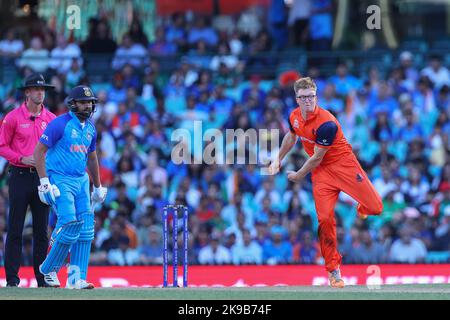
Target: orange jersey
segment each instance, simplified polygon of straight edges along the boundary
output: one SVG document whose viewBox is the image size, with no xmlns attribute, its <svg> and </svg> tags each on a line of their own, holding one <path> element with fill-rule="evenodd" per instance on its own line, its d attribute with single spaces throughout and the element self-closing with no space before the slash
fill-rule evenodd
<svg viewBox="0 0 450 320">
<path fill-rule="evenodd" d="M 300 137 L 303 146 L 305 150 L 310 157 L 314 154 L 314 146 L 317 145 L 318 147 L 330 149 L 326 153 L 320 165 L 323 166 L 335 162 L 345 156 L 352 154 L 352 150 L 351 146 L 347 141 L 343 133 L 340 125 L 336 118 L 328 111 L 317 106 L 314 111 L 314 112 L 307 117 L 309 118 L 305 121 L 301 113 L 301 109 L 298 107 L 291 112 L 289 119 L 290 130 L 298 136 Z"/>
</svg>

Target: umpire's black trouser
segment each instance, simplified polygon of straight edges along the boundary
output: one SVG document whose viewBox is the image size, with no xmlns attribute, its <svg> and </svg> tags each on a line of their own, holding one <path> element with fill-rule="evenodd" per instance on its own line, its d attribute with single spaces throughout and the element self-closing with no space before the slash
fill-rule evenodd
<svg viewBox="0 0 450 320">
<path fill-rule="evenodd" d="M 10 206 L 7 227 L 7 236 L 5 246 L 5 268 L 7 284 L 12 285 L 19 284 L 20 280 L 18 274 L 22 253 L 22 236 L 25 218 L 28 207 L 29 205 L 32 213 L 33 233 L 33 261 L 34 271 L 38 286 L 45 286 L 44 280 L 42 275 L 39 271 L 39 265 L 43 262 L 46 257 L 48 245 L 48 235 L 47 231 L 49 207 L 40 201 L 37 189 L 40 183 L 38 174 L 34 168 L 22 168 L 10 166 L 9 175 L 9 198 Z"/>
</svg>

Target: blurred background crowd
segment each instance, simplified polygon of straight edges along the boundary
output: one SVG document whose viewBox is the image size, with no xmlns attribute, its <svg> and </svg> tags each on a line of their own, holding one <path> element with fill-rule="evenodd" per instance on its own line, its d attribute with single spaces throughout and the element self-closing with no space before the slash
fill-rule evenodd
<svg viewBox="0 0 450 320">
<path fill-rule="evenodd" d="M 381 31 L 369 32 L 365 25 L 365 1 L 357 1 L 353 8 L 345 8 L 349 19 L 360 24 L 360 33 L 346 32 L 341 42 L 336 42 L 338 31 L 348 30 L 339 19 L 342 2 L 329 0 L 246 1 L 248 8 L 223 9 L 223 1 L 207 1 L 209 14 L 201 10 L 179 11 L 169 8 L 170 1 L 79 1 L 83 14 L 81 30 L 65 29 L 65 1 L 60 1 L 61 9 L 52 6 L 54 1 L 13 1 L 17 25 L 1 27 L 0 54 L 1 65 L 0 110 L 2 117 L 24 100 L 17 88 L 28 74 L 40 71 L 57 89 L 47 92 L 46 107 L 58 115 L 68 111 L 63 101 L 71 87 L 80 84 L 90 85 L 99 100 L 93 120 L 98 130 L 97 150 L 101 164 L 101 181 L 109 190 L 105 205 L 96 209 L 96 235 L 92 248 L 91 265 L 143 265 L 162 264 L 162 208 L 168 204 L 183 204 L 189 207 L 189 260 L 191 264 L 322 264 L 317 241 L 317 222 L 309 177 L 296 185 L 287 181 L 285 170 L 299 169 L 307 157 L 299 142 L 283 164 L 282 172 L 275 176 L 260 175 L 260 165 L 176 164 L 171 161 L 173 131 L 179 127 L 193 131 L 193 120 L 202 121 L 203 129 L 281 129 L 280 140 L 288 129 L 287 119 L 295 104 L 292 84 L 299 76 L 310 76 L 317 82 L 319 105 L 336 115 L 355 153 L 383 199 L 384 211 L 381 216 L 362 220 L 357 218 L 354 200 L 341 193 L 336 211 L 339 247 L 345 263 L 426 263 L 450 262 L 450 71 L 450 33 L 443 17 L 442 25 L 430 18 L 450 9 L 449 5 L 427 6 L 429 12 L 421 11 L 420 0 L 414 9 L 392 0 L 391 15 L 404 13 L 397 21 L 397 43 L 384 39 Z M 3 262 L 8 208 L 7 163 L 0 159 L 0 266 Z M 23 265 L 32 265 L 31 219 L 27 219 L 24 235 Z M 263 138 L 277 145 L 276 137 L 269 134 Z M 191 150 L 191 159 L 200 155 Z M 50 230 L 55 222 L 52 216 Z"/>
</svg>

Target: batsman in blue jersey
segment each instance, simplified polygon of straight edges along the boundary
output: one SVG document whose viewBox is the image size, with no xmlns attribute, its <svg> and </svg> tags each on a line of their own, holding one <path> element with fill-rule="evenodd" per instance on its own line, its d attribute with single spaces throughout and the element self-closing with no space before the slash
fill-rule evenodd
<svg viewBox="0 0 450 320">
<path fill-rule="evenodd" d="M 50 206 L 56 211 L 57 223 L 51 238 L 51 248 L 45 260 L 40 267 L 40 271 L 44 276 L 45 282 L 52 287 L 60 287 L 57 273 L 65 262 L 70 251 L 69 277 L 66 287 L 77 289 L 90 289 L 94 288 L 93 284 L 87 282 L 87 272 L 91 246 L 94 236 L 94 214 L 91 203 L 100 203 L 105 200 L 107 189 L 101 186 L 98 161 L 96 151 L 96 130 L 94 125 L 89 119 L 95 111 L 95 103 L 97 99 L 90 88 L 86 86 L 78 86 L 73 88 L 65 101 L 70 111 L 51 121 L 42 135 L 34 151 L 34 158 L 36 162 L 36 168 L 40 178 L 39 195 L 41 201 Z M 86 166 L 90 172 L 94 185 L 91 200 L 89 196 L 89 177 L 86 171 Z"/>
</svg>

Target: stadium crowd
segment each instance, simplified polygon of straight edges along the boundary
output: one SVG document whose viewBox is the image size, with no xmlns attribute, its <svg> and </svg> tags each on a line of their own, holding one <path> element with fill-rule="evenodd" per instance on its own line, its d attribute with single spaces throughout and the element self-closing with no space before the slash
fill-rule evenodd
<svg viewBox="0 0 450 320">
<path fill-rule="evenodd" d="M 311 46 L 314 51 L 330 49 L 332 31 L 327 1 L 314 1 L 310 12 L 294 12 L 294 6 L 289 16 L 283 16 L 274 6 L 266 24 L 255 16 L 243 14 L 231 24 L 238 26 L 231 32 L 225 32 L 228 20 L 212 22 L 203 16 L 188 20 L 185 14 L 175 14 L 156 29 L 153 41 L 144 32 L 136 19 L 118 44 L 111 36 L 108 20 L 92 19 L 88 38 L 76 43 L 44 26 L 27 41 L 18 37 L 13 30 L 6 31 L 0 43 L 0 58 L 16 65 L 18 73 L 2 99 L 2 116 L 24 99 L 15 88 L 31 72 L 42 72 L 57 89 L 48 92 L 46 106 L 58 115 L 67 111 L 63 102 L 69 88 L 79 84 L 90 85 L 99 99 L 93 119 L 98 131 L 98 149 L 103 185 L 110 189 L 105 204 L 96 210 L 96 232 L 91 258 L 91 265 L 135 265 L 162 264 L 162 208 L 167 204 L 182 204 L 189 207 L 189 259 L 191 264 L 322 264 L 317 241 L 317 222 L 309 178 L 298 184 L 289 183 L 284 171 L 300 167 L 307 157 L 299 143 L 283 165 L 282 173 L 276 176 L 260 175 L 259 165 L 175 164 L 171 161 L 172 146 L 171 135 L 175 128 L 192 129 L 193 120 L 203 121 L 203 128 L 234 129 L 257 129 L 280 128 L 280 139 L 288 129 L 288 114 L 295 107 L 292 84 L 301 74 L 313 77 L 318 85 L 319 105 L 336 114 L 348 140 L 383 199 L 384 211 L 381 216 L 362 220 L 356 217 L 355 202 L 342 193 L 336 210 L 339 247 L 345 263 L 409 263 L 449 261 L 450 243 L 450 72 L 439 56 L 430 56 L 425 65 L 416 65 L 413 52 L 403 51 L 394 61 L 390 70 L 382 70 L 375 64 L 367 73 L 355 73 L 344 61 L 336 64 L 335 75 L 321 75 L 320 65 L 309 65 L 307 70 L 288 70 L 275 79 L 266 79 L 256 73 L 247 78 L 244 72 L 250 66 L 267 66 L 269 55 L 261 56 L 257 54 L 299 45 Z M 112 54 L 113 79 L 107 83 L 94 83 L 84 68 L 84 53 Z M 3 261 L 8 205 L 7 166 L 3 160 L 0 184 L 0 265 Z M 161 71 L 160 57 L 174 55 L 182 56 L 171 73 Z M 32 265 L 30 229 L 25 228 L 23 265 Z M 317 23 L 328 26 L 321 36 L 313 26 Z M 289 20 L 290 28 L 279 28 L 279 19 Z M 310 33 L 304 31 L 310 23 Z"/>
</svg>

